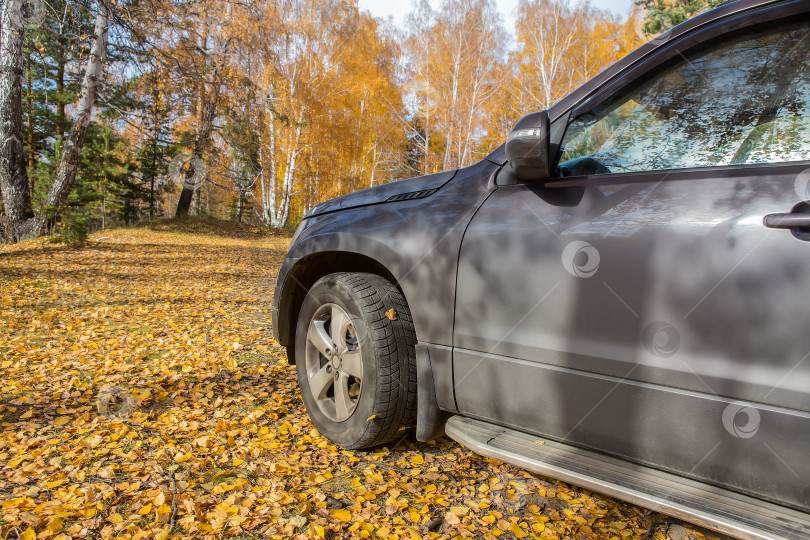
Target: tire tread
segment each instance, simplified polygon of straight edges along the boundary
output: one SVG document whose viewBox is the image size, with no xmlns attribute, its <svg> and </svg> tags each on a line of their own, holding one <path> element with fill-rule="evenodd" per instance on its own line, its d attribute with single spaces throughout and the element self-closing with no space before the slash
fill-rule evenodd
<svg viewBox="0 0 810 540">
<path fill-rule="evenodd" d="M 352 294 L 363 311 L 368 327 L 366 346 L 372 346 L 376 364 L 378 385 L 376 389 L 374 418 L 368 422 L 362 436 L 348 447 L 357 449 L 381 445 L 393 440 L 401 429 L 415 426 L 417 413 L 417 380 L 415 351 L 416 335 L 411 313 L 404 295 L 394 284 L 380 276 L 368 273 L 336 273 L 325 278 Z M 396 320 L 390 321 L 385 313 L 393 307 L 397 314 Z"/>
</svg>

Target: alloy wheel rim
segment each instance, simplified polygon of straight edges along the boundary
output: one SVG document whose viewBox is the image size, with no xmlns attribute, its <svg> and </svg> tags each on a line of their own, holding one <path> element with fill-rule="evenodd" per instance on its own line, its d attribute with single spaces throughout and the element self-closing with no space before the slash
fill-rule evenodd
<svg viewBox="0 0 810 540">
<path fill-rule="evenodd" d="M 307 377 L 312 395 L 320 411 L 332 421 L 339 422 L 347 420 L 355 412 L 362 390 L 363 369 L 360 342 L 352 317 L 342 308 L 335 304 L 329 303 L 321 306 L 314 314 L 308 327 L 305 359 Z"/>
</svg>

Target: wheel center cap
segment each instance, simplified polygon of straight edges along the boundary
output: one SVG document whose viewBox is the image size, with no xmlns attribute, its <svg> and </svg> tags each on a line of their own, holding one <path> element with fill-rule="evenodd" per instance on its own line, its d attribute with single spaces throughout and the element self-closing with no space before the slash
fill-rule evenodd
<svg viewBox="0 0 810 540">
<path fill-rule="evenodd" d="M 330 362 L 334 370 L 335 369 L 339 369 L 341 365 L 341 359 L 339 354 L 337 353 L 333 353 L 332 357 L 330 358 Z"/>
</svg>

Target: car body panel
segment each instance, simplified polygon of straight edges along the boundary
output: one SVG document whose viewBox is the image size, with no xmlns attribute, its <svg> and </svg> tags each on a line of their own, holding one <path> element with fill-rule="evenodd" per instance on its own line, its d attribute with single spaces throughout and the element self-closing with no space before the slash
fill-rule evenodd
<svg viewBox="0 0 810 540">
<path fill-rule="evenodd" d="M 402 289 L 410 305 L 419 342 L 451 346 L 456 272 L 459 249 L 463 232 L 479 205 L 495 187 L 491 179 L 498 166 L 485 160 L 475 165 L 460 170 L 436 192 L 428 197 L 353 208 L 351 212 L 338 212 L 312 217 L 291 247 L 279 273 L 275 305 L 280 306 L 296 285 L 289 277 L 301 265 L 306 264 L 306 257 L 313 253 L 336 252 L 362 255 L 377 261 L 387 269 Z M 440 176 L 434 176 L 430 182 L 442 181 Z M 277 334 L 277 338 L 284 346 L 283 336 Z"/>
<path fill-rule="evenodd" d="M 438 190 L 453 178 L 457 170 L 452 170 L 380 185 L 355 192 L 321 203 L 310 211 L 306 217 L 313 217 L 341 210 L 358 207 L 388 202 L 392 197 L 402 196 L 406 194 L 416 194 L 418 198 L 422 198 L 424 192 Z"/>
<path fill-rule="evenodd" d="M 799 442 L 810 430 L 809 362 L 804 362 L 810 350 L 810 316 L 803 291 L 810 291 L 810 245 L 787 232 L 764 228 L 763 215 L 787 211 L 799 201 L 793 182 L 808 164 L 742 169 L 724 179 L 708 168 L 668 177 L 666 172 L 638 175 L 630 182 L 614 178 L 582 187 L 505 186 L 498 189 L 481 207 L 467 230 L 460 255 L 454 345 L 455 398 L 461 413 L 672 470 L 691 470 L 696 477 L 799 507 L 810 508 L 805 488 L 810 482 L 810 465 L 797 450 L 810 440 Z M 723 408 L 736 401 L 744 401 L 761 416 L 760 435 L 750 441 L 724 429 Z M 565 251 L 580 242 L 593 247 L 600 258 L 593 275 L 575 276 Z M 551 199 L 566 190 L 579 191 L 581 199 L 572 207 Z M 495 399 L 480 399 L 485 387 Z"/>
<path fill-rule="evenodd" d="M 810 415 L 802 412 L 757 405 L 759 428 L 755 438 L 736 438 L 725 430 L 722 421 L 723 412 L 737 404 L 736 400 L 616 377 L 610 377 L 502 356 L 455 350 L 454 361 L 458 408 L 461 414 L 537 435 L 617 456 L 629 461 L 664 470 L 806 511 L 808 503 L 806 448 L 810 442 Z M 531 425 L 542 426 L 542 431 L 527 429 Z"/>
</svg>

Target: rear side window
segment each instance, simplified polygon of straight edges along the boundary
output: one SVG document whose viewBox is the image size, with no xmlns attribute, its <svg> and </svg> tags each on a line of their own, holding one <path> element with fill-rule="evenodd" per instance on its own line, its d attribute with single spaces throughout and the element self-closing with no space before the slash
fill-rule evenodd
<svg viewBox="0 0 810 540">
<path fill-rule="evenodd" d="M 764 163 L 792 162 L 810 160 L 810 24 L 806 21 L 743 33 L 680 55 L 630 88 L 626 89 L 571 122 L 564 139 L 559 169 L 561 175 L 599 174 Z"/>
</svg>

